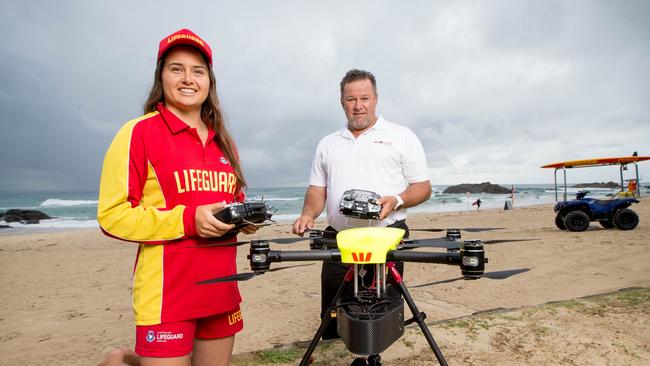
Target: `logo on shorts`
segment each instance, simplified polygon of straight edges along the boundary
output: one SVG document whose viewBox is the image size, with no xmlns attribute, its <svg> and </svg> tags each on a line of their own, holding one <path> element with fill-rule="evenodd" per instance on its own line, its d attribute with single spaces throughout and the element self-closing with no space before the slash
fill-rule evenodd
<svg viewBox="0 0 650 366">
<path fill-rule="evenodd" d="M 146 341 L 150 343 L 154 341 L 155 339 L 155 332 L 153 330 L 149 330 L 147 333 L 146 337 Z"/>
<path fill-rule="evenodd" d="M 178 340 L 183 339 L 184 335 L 183 333 L 162 332 L 157 332 L 156 336 L 156 340 L 157 342 L 164 343 L 168 341 Z"/>
<path fill-rule="evenodd" d="M 150 343 L 154 342 L 161 343 L 165 343 L 168 341 L 179 340 L 183 339 L 184 335 L 183 333 L 175 333 L 162 331 L 156 332 L 152 330 L 148 330 L 146 337 L 146 341 Z"/>
<path fill-rule="evenodd" d="M 242 321 L 242 315 L 241 310 L 238 310 L 233 313 L 228 315 L 228 321 L 230 326 L 231 326 L 241 321 Z"/>
</svg>

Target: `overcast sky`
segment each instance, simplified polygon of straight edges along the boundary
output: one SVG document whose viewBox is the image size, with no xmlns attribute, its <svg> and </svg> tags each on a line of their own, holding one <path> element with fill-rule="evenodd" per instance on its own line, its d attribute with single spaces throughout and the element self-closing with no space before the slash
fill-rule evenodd
<svg viewBox="0 0 650 366">
<path fill-rule="evenodd" d="M 158 43 L 167 34 L 187 26 L 208 42 L 213 50 L 219 96 L 241 154 L 245 173 L 252 187 L 306 186 L 316 142 L 346 124 L 339 100 L 339 81 L 350 68 L 368 69 L 377 76 L 379 97 L 378 112 L 388 120 L 408 126 L 419 136 L 426 151 L 432 184 L 482 183 L 553 183 L 553 171 L 539 166 L 558 161 L 611 156 L 650 155 L 650 1 L 237 1 L 4 1 L 0 4 L 0 128 L 0 190 L 96 190 L 105 151 L 121 124 L 142 114 L 142 106 L 152 82 Z M 570 170 L 569 181 L 586 182 L 619 179 L 617 167 Z M 650 162 L 638 164 L 643 178 L 650 182 Z"/>
</svg>

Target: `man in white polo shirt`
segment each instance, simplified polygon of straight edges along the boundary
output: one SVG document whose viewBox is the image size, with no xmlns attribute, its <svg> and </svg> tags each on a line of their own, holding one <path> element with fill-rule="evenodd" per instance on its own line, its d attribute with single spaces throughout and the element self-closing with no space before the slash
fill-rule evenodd
<svg viewBox="0 0 650 366">
<path fill-rule="evenodd" d="M 429 199 L 431 190 L 424 150 L 417 136 L 409 128 L 387 121 L 375 113 L 378 98 L 375 76 L 370 72 L 353 69 L 348 72 L 340 83 L 341 103 L 347 118 L 347 126 L 323 138 L 318 145 L 312 165 L 310 181 L 301 215 L 293 224 L 293 233 L 300 235 L 314 226 L 314 221 L 327 205 L 327 217 L 329 228 L 338 231 L 351 227 L 368 226 L 370 221 L 344 217 L 339 212 L 340 197 L 346 190 L 358 189 L 376 192 L 382 197 L 376 202 L 382 205 L 379 221 L 371 221 L 370 225 L 399 227 L 408 230 L 405 221 L 407 215 L 406 208 L 417 205 Z M 328 308 L 337 291 L 348 268 L 339 263 L 324 262 L 322 274 L 322 311 Z M 329 339 L 339 337 L 332 321 L 322 338 Z M 369 267 L 363 282 L 372 282 L 372 269 Z"/>
</svg>

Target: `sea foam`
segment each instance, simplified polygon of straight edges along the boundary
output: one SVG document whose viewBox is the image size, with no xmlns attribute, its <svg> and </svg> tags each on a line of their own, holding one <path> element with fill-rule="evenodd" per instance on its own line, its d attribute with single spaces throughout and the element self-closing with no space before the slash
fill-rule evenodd
<svg viewBox="0 0 650 366">
<path fill-rule="evenodd" d="M 96 200 L 69 200 L 53 198 L 50 198 L 41 203 L 40 206 L 45 207 L 52 207 L 59 206 L 57 207 L 68 206 L 74 206 L 93 205 L 97 205 L 98 201 Z"/>
</svg>

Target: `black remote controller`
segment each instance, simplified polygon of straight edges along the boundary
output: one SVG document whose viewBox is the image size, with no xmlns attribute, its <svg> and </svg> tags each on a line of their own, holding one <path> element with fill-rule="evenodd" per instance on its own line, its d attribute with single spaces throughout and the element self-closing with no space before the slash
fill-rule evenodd
<svg viewBox="0 0 650 366">
<path fill-rule="evenodd" d="M 376 202 L 377 199 L 382 198 L 377 193 L 369 191 L 355 189 L 344 191 L 344 193 L 340 202 L 339 212 L 344 215 L 349 217 L 363 219 L 371 219 L 378 220 L 381 209 L 381 205 Z"/>
<path fill-rule="evenodd" d="M 267 220 L 270 220 L 273 213 L 263 202 L 237 202 L 227 205 L 213 215 L 219 221 L 229 224 L 233 224 L 236 226 L 228 232 L 228 235 L 237 233 L 242 228 L 252 223 L 255 224 L 262 223 Z"/>
</svg>

